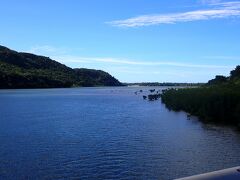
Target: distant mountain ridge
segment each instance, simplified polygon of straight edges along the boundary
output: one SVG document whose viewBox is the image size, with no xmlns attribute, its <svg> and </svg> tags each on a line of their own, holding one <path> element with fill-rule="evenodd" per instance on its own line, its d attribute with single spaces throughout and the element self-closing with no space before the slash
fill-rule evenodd
<svg viewBox="0 0 240 180">
<path fill-rule="evenodd" d="M 58 62 L 47 57 L 28 53 L 24 53 L 15 51 L 3 46 L 0 46 L 0 88 L 4 89 L 9 88 L 56 88 L 67 87 L 100 86 L 122 86 L 122 83 L 112 76 L 106 72 L 99 70 L 87 69 L 83 68 L 77 69 L 73 69 L 65 65 Z"/>
<path fill-rule="evenodd" d="M 203 83 L 184 83 L 164 82 L 163 83 L 157 82 L 141 82 L 139 83 L 123 83 L 124 85 L 129 86 L 200 86 L 205 84 Z"/>
</svg>

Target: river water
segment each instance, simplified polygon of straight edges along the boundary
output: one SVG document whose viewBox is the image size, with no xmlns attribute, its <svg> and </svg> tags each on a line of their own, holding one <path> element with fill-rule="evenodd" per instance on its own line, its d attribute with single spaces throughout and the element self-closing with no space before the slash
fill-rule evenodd
<svg viewBox="0 0 240 180">
<path fill-rule="evenodd" d="M 142 98 L 142 94 L 148 94 L 150 87 L 119 87 L 115 88 L 87 88 L 27 90 L 0 90 L 0 179 L 154 179 L 167 180 L 240 165 L 240 133 L 232 128 L 203 124 L 193 117 L 188 119 L 186 113 L 169 111 L 160 101 L 148 102 Z M 143 89 L 143 93 L 137 95 L 133 92 Z M 166 87 L 154 87 L 159 90 Z"/>
</svg>

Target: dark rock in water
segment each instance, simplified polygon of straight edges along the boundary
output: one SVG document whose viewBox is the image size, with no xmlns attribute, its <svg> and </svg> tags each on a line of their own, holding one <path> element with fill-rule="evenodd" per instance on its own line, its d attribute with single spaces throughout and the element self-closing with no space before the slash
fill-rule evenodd
<svg viewBox="0 0 240 180">
<path fill-rule="evenodd" d="M 155 92 L 155 89 L 151 89 L 149 90 L 151 93 Z"/>
<path fill-rule="evenodd" d="M 159 94 L 152 94 L 148 95 L 148 100 L 151 101 L 158 100 L 159 99 L 161 95 Z"/>
<path fill-rule="evenodd" d="M 144 94 L 143 99 L 146 100 L 147 96 L 146 97 Z"/>
<path fill-rule="evenodd" d="M 187 114 L 187 119 L 189 120 L 191 118 L 191 114 Z"/>
<path fill-rule="evenodd" d="M 136 90 L 135 95 L 137 95 L 137 91 Z"/>
<path fill-rule="evenodd" d="M 138 91 L 142 93 L 144 91 L 142 90 Z"/>
</svg>

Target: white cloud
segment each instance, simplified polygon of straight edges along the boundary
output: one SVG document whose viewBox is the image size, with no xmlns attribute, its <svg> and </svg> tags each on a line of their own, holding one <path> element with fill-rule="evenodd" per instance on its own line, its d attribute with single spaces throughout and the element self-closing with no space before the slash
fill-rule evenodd
<svg viewBox="0 0 240 180">
<path fill-rule="evenodd" d="M 24 52 L 26 52 L 48 56 L 53 59 L 67 65 L 69 64 L 84 65 L 89 64 L 94 65 L 98 63 L 104 65 L 110 65 L 108 64 L 116 65 L 119 67 L 121 65 L 125 65 L 129 67 L 147 67 L 145 66 L 152 67 L 174 67 L 191 68 L 212 69 L 230 69 L 234 68 L 234 66 L 224 65 L 202 64 L 184 63 L 168 60 L 147 61 L 122 58 L 108 57 L 90 57 L 74 56 L 68 55 L 69 53 L 66 49 L 53 47 L 54 46 L 45 45 L 43 46 L 35 46 L 26 51 Z M 237 59 L 238 57 L 215 56 L 214 56 L 206 56 L 205 59 Z"/>
<path fill-rule="evenodd" d="M 69 56 L 55 56 L 54 59 L 59 60 L 63 63 L 96 63 L 96 62 L 112 64 L 119 64 L 123 65 L 123 64 L 127 65 L 142 66 L 172 66 L 176 67 L 195 68 L 215 69 L 230 69 L 234 67 L 235 66 L 216 65 L 198 64 L 184 63 L 180 63 L 172 61 L 139 61 L 126 59 L 114 58 L 108 58 L 89 57 Z"/>
<path fill-rule="evenodd" d="M 47 45 L 40 46 L 38 45 L 33 47 L 32 47 L 28 50 L 27 51 L 27 52 L 32 53 L 38 53 L 44 51 L 42 52 L 47 52 L 47 53 L 51 52 L 51 53 L 56 51 L 57 49 L 54 47 Z"/>
<path fill-rule="evenodd" d="M 211 1 L 211 5 L 212 4 L 210 9 L 192 11 L 180 13 L 167 14 L 149 15 L 144 15 L 131 18 L 123 20 L 119 20 L 113 21 L 108 23 L 114 26 L 123 27 L 136 27 L 153 25 L 162 24 L 174 24 L 180 22 L 186 22 L 204 20 L 216 19 L 221 18 L 236 17 L 240 16 L 240 1 L 222 3 L 218 1 Z"/>
</svg>

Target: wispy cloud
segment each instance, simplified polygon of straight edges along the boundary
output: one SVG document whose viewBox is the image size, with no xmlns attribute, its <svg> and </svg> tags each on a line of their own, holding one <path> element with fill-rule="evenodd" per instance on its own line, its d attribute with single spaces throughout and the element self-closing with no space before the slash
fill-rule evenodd
<svg viewBox="0 0 240 180">
<path fill-rule="evenodd" d="M 125 65 L 129 67 L 137 67 L 135 66 L 142 67 L 176 67 L 189 68 L 214 69 L 231 69 L 235 67 L 233 66 L 225 65 L 203 64 L 188 63 L 172 61 L 173 60 L 158 60 L 152 61 L 128 59 L 124 58 L 106 57 L 89 57 L 75 56 L 69 55 L 69 49 L 63 48 L 57 48 L 52 46 L 46 45 L 42 46 L 35 46 L 24 52 L 27 52 L 37 54 L 46 55 L 50 57 L 55 60 L 65 64 L 74 64 L 79 65 L 94 64 L 98 63 L 104 65 L 116 65 L 118 66 Z M 220 56 L 206 56 L 205 59 L 237 59 L 238 61 L 238 57 Z"/>
<path fill-rule="evenodd" d="M 107 58 L 89 57 L 69 56 L 58 56 L 52 58 L 57 59 L 65 63 L 83 63 L 81 62 L 88 63 L 95 63 L 97 62 L 115 64 L 141 66 L 172 66 L 176 67 L 195 68 L 215 69 L 222 69 L 220 68 L 226 69 L 230 69 L 234 67 L 235 66 L 216 65 L 198 64 L 184 63 L 180 63 L 172 61 L 139 61 L 126 59 L 114 58 Z"/>
<path fill-rule="evenodd" d="M 27 50 L 24 51 L 26 52 L 36 54 L 48 56 L 63 55 L 67 54 L 71 52 L 71 49 L 64 47 L 57 47 L 49 45 L 37 45 L 33 46 Z"/>
<path fill-rule="evenodd" d="M 186 22 L 204 20 L 217 19 L 222 18 L 235 17 L 239 17 L 240 15 L 240 1 L 238 1 L 222 3 L 220 1 L 216 1 L 212 0 L 207 2 L 211 3 L 211 8 L 203 10 L 198 10 L 180 13 L 165 14 L 149 15 L 144 15 L 131 18 L 123 20 L 119 20 L 108 22 L 108 24 L 110 24 L 114 26 L 123 27 L 134 27 L 147 26 L 161 24 L 174 24 L 180 22 Z"/>
<path fill-rule="evenodd" d="M 39 53 L 43 52 L 46 53 L 50 53 L 59 52 L 59 49 L 56 48 L 48 45 L 43 45 L 41 46 L 37 45 L 33 47 L 32 47 L 28 50 L 27 51 L 27 52 L 32 53 Z"/>
</svg>

